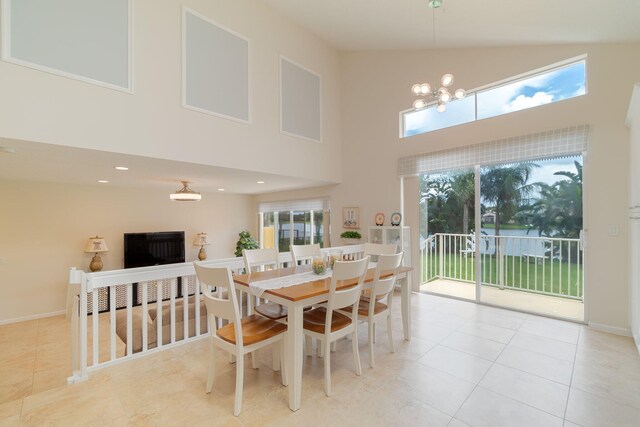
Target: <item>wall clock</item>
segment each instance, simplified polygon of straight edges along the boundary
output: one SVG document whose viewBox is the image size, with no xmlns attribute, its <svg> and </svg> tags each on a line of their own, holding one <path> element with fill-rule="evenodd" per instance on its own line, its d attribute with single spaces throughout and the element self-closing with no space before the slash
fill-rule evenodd
<svg viewBox="0 0 640 427">
<path fill-rule="evenodd" d="M 401 222 L 402 216 L 399 212 L 396 212 L 391 215 L 390 220 L 392 226 L 399 226 Z"/>
</svg>

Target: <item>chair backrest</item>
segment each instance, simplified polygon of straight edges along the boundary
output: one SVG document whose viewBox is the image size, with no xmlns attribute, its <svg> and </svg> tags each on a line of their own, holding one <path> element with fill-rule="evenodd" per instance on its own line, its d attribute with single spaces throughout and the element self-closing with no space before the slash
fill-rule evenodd
<svg viewBox="0 0 640 427">
<path fill-rule="evenodd" d="M 311 263 L 312 258 L 322 256 L 321 252 L 320 245 L 316 243 L 317 244 L 301 245 L 291 245 L 291 251 L 293 266 L 297 266 L 299 261 L 302 264 L 306 264 Z"/>
<path fill-rule="evenodd" d="M 357 306 L 363 286 L 369 262 L 369 256 L 363 258 L 355 261 L 335 261 L 332 272 L 327 308 L 327 316 L 328 326 L 332 320 L 330 318 L 332 311 L 352 305 Z M 357 282 L 355 286 L 346 289 L 336 290 L 338 283 L 355 279 Z"/>
<path fill-rule="evenodd" d="M 364 255 L 386 255 L 393 254 L 397 253 L 397 244 L 386 244 L 364 243 Z"/>
<path fill-rule="evenodd" d="M 397 277 L 398 271 L 400 267 L 404 253 L 400 253 L 391 255 L 379 255 L 374 275 L 374 279 L 368 287 L 372 288 L 370 298 L 377 300 L 389 295 L 393 290 Z M 380 277 L 383 272 L 388 272 L 391 271 L 392 275 L 381 279 Z M 373 310 L 375 304 L 369 304 L 370 310 Z"/>
<path fill-rule="evenodd" d="M 235 288 L 230 269 L 226 267 L 212 267 L 200 265 L 198 262 L 194 262 L 196 274 L 200 289 L 203 295 L 209 321 L 209 330 L 213 331 L 217 330 L 217 325 L 216 318 L 226 319 L 235 324 L 236 343 L 242 343 L 242 334 L 240 318 L 240 313 Z M 212 286 L 217 289 L 217 297 L 211 290 Z M 222 298 L 224 289 L 226 290 L 227 298 Z"/>
<path fill-rule="evenodd" d="M 272 269 L 278 269 L 279 264 L 278 257 L 278 251 L 274 248 L 269 248 L 267 249 L 257 249 L 251 250 L 243 249 L 243 256 L 245 267 L 248 273 L 260 271 L 264 271 L 267 267 L 272 266 Z"/>
</svg>

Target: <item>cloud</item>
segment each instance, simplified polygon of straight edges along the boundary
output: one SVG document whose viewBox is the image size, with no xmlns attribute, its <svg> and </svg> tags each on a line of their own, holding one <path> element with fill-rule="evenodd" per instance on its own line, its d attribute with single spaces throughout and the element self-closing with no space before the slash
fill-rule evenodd
<svg viewBox="0 0 640 427">
<path fill-rule="evenodd" d="M 533 96 L 529 97 L 523 94 L 519 95 L 514 99 L 503 107 L 505 112 L 511 112 L 546 104 L 553 102 L 554 95 L 543 91 L 538 91 Z"/>
</svg>

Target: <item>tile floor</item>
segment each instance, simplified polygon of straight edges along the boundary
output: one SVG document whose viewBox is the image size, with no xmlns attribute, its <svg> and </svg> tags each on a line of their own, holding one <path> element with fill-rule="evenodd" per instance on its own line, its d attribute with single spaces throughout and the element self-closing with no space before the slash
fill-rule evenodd
<svg viewBox="0 0 640 427">
<path fill-rule="evenodd" d="M 333 397 L 325 397 L 322 386 L 323 370 L 322 359 L 307 357 L 304 365 L 302 408 L 293 414 L 287 407 L 287 389 L 280 384 L 279 375 L 270 369 L 271 354 L 262 351 L 260 369 L 254 371 L 246 358 L 243 411 L 239 417 L 233 417 L 234 366 L 220 355 L 216 383 L 210 396 L 204 393 L 208 352 L 206 338 L 143 358 L 95 371 L 87 382 L 66 386 L 69 360 L 68 322 L 61 317 L 0 326 L 0 426 L 9 425 L 311 425 L 546 426 L 640 426 L 640 357 L 631 339 L 590 330 L 585 326 L 423 294 L 413 294 L 413 340 L 403 342 L 398 297 L 394 312 L 395 355 L 388 352 L 384 325 L 379 325 L 375 370 L 368 366 L 365 328 L 360 329 L 360 348 L 364 375 L 355 376 L 349 341 L 340 342 L 332 358 Z"/>
</svg>

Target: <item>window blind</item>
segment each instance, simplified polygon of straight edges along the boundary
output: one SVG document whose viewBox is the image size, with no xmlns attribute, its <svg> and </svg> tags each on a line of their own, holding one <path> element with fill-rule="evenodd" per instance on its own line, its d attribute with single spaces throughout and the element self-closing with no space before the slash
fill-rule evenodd
<svg viewBox="0 0 640 427">
<path fill-rule="evenodd" d="M 425 173 L 434 173 L 454 169 L 460 169 L 471 168 L 477 164 L 484 166 L 503 163 L 537 160 L 579 154 L 587 150 L 588 143 L 589 125 L 580 125 L 565 128 L 486 142 L 453 149 L 414 155 L 398 159 L 397 170 L 399 177 L 412 176 Z"/>
<path fill-rule="evenodd" d="M 260 213 L 270 212 L 307 211 L 311 210 L 318 211 L 330 211 L 330 198 L 318 198 L 316 199 L 302 199 L 283 201 L 276 201 L 259 203 L 258 208 Z"/>
</svg>

